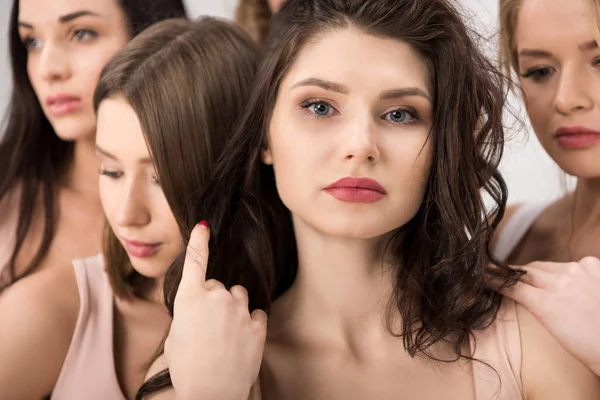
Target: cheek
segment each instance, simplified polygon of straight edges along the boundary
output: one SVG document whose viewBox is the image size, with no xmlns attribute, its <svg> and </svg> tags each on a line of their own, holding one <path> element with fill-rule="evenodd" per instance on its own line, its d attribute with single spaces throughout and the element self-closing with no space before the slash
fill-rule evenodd
<svg viewBox="0 0 600 400">
<path fill-rule="evenodd" d="M 103 210 L 107 220 L 112 227 L 115 221 L 117 212 L 119 199 L 120 197 L 118 188 L 113 182 L 107 181 L 107 179 L 101 176 L 99 183 L 99 190 L 100 198 Z"/>
</svg>

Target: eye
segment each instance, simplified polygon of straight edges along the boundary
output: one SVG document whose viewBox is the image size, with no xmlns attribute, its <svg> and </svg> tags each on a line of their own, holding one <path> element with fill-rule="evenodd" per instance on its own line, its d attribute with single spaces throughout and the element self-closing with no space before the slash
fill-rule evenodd
<svg viewBox="0 0 600 400">
<path fill-rule="evenodd" d="M 549 78 L 554 71 L 554 69 L 550 67 L 541 67 L 537 68 L 532 68 L 524 72 L 521 77 L 525 79 L 530 78 L 535 82 L 541 82 Z"/>
<path fill-rule="evenodd" d="M 418 116 L 416 111 L 411 109 L 397 109 L 384 114 L 384 119 L 395 124 L 408 124 L 418 120 Z"/>
<path fill-rule="evenodd" d="M 307 111 L 311 115 L 320 118 L 331 116 L 337 112 L 333 106 L 326 102 L 321 100 L 309 100 L 301 104 L 301 107 Z"/>
<path fill-rule="evenodd" d="M 89 29 L 78 29 L 73 32 L 73 38 L 77 40 L 78 41 L 88 41 L 96 37 L 97 37 L 97 32 L 94 31 Z"/>
<path fill-rule="evenodd" d="M 123 176 L 123 173 L 119 171 L 112 171 L 108 170 L 103 167 L 102 166 L 99 170 L 99 174 L 102 176 L 105 176 L 111 179 L 115 179 L 114 180 L 118 179 Z"/>
<path fill-rule="evenodd" d="M 42 41 L 36 38 L 30 37 L 28 37 L 22 40 L 25 47 L 28 51 L 31 51 L 40 49 L 42 45 Z"/>
<path fill-rule="evenodd" d="M 600 57 L 598 57 L 596 58 L 592 61 L 592 63 L 594 66 L 599 66 L 600 64 Z"/>
<path fill-rule="evenodd" d="M 161 186 L 159 178 L 157 176 L 153 175 L 151 178 L 152 183 L 157 186 Z"/>
</svg>

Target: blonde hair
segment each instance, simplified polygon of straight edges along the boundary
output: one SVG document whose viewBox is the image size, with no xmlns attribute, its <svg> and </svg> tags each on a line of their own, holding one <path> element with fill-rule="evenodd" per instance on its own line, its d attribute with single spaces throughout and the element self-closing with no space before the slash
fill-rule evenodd
<svg viewBox="0 0 600 400">
<path fill-rule="evenodd" d="M 511 76 L 511 70 L 517 71 L 519 70 L 517 50 L 515 40 L 515 33 L 518 20 L 518 17 L 523 0 L 500 0 L 499 12 L 500 38 L 499 36 L 500 65 L 507 77 Z"/>
<path fill-rule="evenodd" d="M 255 42 L 262 45 L 266 39 L 269 31 L 270 22 L 273 15 L 267 2 L 267 0 L 240 0 L 235 13 L 235 22 L 249 33 Z"/>
</svg>

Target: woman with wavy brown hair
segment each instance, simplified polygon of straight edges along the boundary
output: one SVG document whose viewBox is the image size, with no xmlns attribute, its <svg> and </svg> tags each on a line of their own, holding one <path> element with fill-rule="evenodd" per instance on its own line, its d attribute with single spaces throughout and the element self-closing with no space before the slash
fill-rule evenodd
<svg viewBox="0 0 600 400">
<path fill-rule="evenodd" d="M 180 258 L 166 275 L 165 295 L 174 317 L 164 354 L 178 398 L 267 399 L 502 399 L 590 399 L 600 397 L 600 381 L 580 362 L 571 356 L 525 310 L 486 287 L 490 240 L 506 203 L 506 190 L 497 168 L 503 145 L 503 96 L 501 76 L 479 50 L 452 3 L 437 0 L 289 0 L 280 10 L 268 40 L 251 99 L 197 207 L 204 221 L 192 233 L 185 262 Z M 141 395 L 169 386 L 166 371 L 148 382 Z M 492 196 L 497 217 L 488 216 L 481 190 Z M 513 280 L 518 274 L 500 263 L 495 273 Z M 268 323 L 250 310 L 269 310 Z M 173 392 L 162 392 L 156 398 L 173 396 Z"/>
<path fill-rule="evenodd" d="M 235 22 L 245 29 L 257 43 L 262 44 L 268 35 L 270 23 L 273 16 L 279 9 L 285 0 L 240 0 L 235 13 Z"/>
<path fill-rule="evenodd" d="M 600 258 L 598 237 L 600 233 L 600 162 L 600 58 L 598 21 L 600 8 L 597 0 L 558 0 L 542 3 L 535 0 L 501 0 L 500 5 L 501 52 L 505 73 L 518 75 L 518 87 L 524 100 L 534 133 L 546 151 L 563 171 L 577 178 L 576 189 L 558 199 L 537 204 L 518 205 L 509 209 L 496 238 L 494 251 L 499 258 L 512 264 L 527 265 L 521 269 L 527 272 L 519 283 L 502 291 L 529 309 L 550 332 L 574 355 L 585 362 L 600 377 Z"/>
</svg>

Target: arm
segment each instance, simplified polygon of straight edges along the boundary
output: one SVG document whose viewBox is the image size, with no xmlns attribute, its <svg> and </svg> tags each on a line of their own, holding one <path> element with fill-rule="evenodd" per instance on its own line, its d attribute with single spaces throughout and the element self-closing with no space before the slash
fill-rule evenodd
<svg viewBox="0 0 600 400">
<path fill-rule="evenodd" d="M 39 399 L 50 394 L 56 382 L 69 347 L 78 314 L 79 300 L 76 292 L 74 306 L 64 308 L 69 302 L 64 279 L 55 279 L 44 271 L 27 278 L 10 287 L 0 295 L 0 385 L 3 399 Z"/>
<path fill-rule="evenodd" d="M 600 399 L 600 379 L 586 367 L 583 363 L 566 351 L 546 329 L 537 321 L 535 317 L 522 307 L 518 305 L 517 312 L 520 327 L 522 348 L 522 367 L 521 374 L 523 385 L 524 399 L 529 400 Z"/>
</svg>

